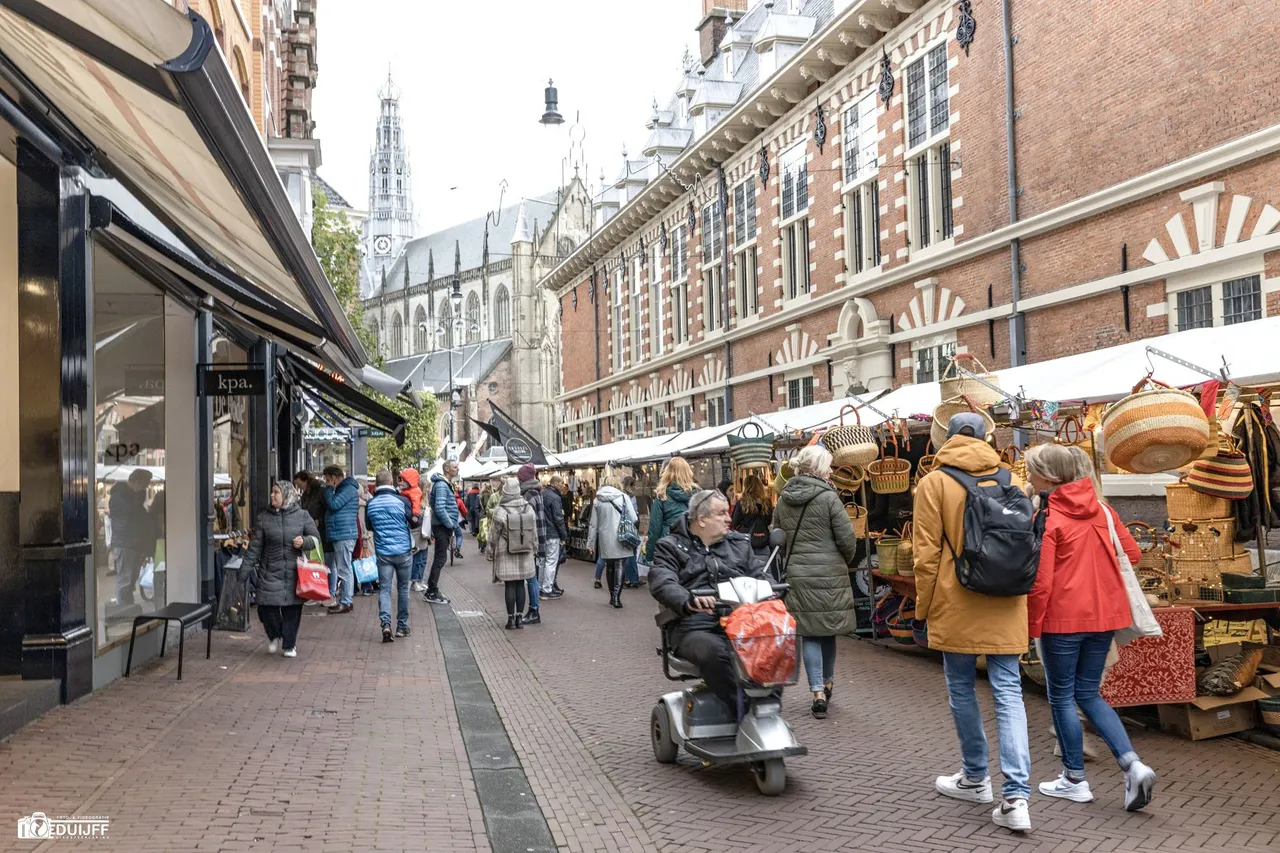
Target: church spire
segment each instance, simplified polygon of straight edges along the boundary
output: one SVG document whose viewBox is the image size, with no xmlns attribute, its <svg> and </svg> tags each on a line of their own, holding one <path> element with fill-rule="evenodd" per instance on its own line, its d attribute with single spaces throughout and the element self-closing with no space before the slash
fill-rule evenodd
<svg viewBox="0 0 1280 853">
<path fill-rule="evenodd" d="M 522 201 L 518 212 L 517 219 L 512 240 L 513 243 L 532 242 L 532 237 L 526 211 L 525 203 Z"/>
<path fill-rule="evenodd" d="M 455 278 L 460 279 L 461 268 L 460 253 L 460 241 L 455 240 L 455 268 L 454 272 Z"/>
</svg>

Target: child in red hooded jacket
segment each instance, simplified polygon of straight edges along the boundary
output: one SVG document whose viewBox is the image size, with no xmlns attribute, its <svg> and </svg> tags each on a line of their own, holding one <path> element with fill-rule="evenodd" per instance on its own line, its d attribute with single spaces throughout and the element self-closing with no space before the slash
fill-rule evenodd
<svg viewBox="0 0 1280 853">
<path fill-rule="evenodd" d="M 405 468 L 399 473 L 399 493 L 410 501 L 416 526 L 410 531 L 413 544 L 413 557 L 410 576 L 410 590 L 424 591 L 426 587 L 424 582 L 429 542 L 424 540 L 421 534 L 421 524 L 423 495 L 420 485 L 421 475 L 415 468 Z"/>
<path fill-rule="evenodd" d="M 1115 511 L 1100 501 L 1089 456 L 1078 448 L 1050 444 L 1033 447 L 1026 455 L 1028 480 L 1036 492 L 1047 495 L 1047 517 L 1036 582 L 1028 598 L 1029 635 L 1039 639 L 1049 701 L 1065 767 L 1059 779 L 1039 785 L 1042 794 L 1082 803 L 1094 799 L 1084 772 L 1083 731 L 1075 710 L 1077 705 L 1104 739 L 1125 774 L 1125 809 L 1134 812 L 1149 804 L 1157 777 L 1153 770 L 1139 760 L 1121 720 L 1099 693 L 1106 659 L 1115 631 L 1132 625 L 1127 595 L 1120 573 L 1117 546 L 1136 564 L 1141 552 Z"/>
</svg>

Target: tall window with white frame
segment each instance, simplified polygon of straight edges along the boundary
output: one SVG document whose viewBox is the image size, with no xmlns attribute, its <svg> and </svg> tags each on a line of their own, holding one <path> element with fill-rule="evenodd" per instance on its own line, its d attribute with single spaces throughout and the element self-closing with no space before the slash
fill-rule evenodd
<svg viewBox="0 0 1280 853">
<path fill-rule="evenodd" d="M 690 430 L 693 428 L 693 408 L 691 400 L 687 400 L 675 406 L 675 429 L 679 432 Z"/>
<path fill-rule="evenodd" d="M 1249 275 L 1217 283 L 1213 283 L 1177 291 L 1172 298 L 1176 312 L 1176 331 L 1182 331 L 1190 329 L 1229 325 L 1260 319 L 1266 314 L 1262 291 L 1261 275 Z"/>
<path fill-rule="evenodd" d="M 733 189 L 734 238 L 734 253 L 733 266 L 735 293 L 735 316 L 739 321 L 759 314 L 758 268 L 756 241 L 757 230 L 756 207 L 756 179 L 754 174 Z"/>
<path fill-rule="evenodd" d="M 664 329 L 661 293 L 662 289 L 662 254 L 660 246 L 655 242 L 651 250 L 652 256 L 649 280 L 649 291 L 650 357 L 655 358 L 662 354 Z"/>
<path fill-rule="evenodd" d="M 952 237 L 954 230 L 952 202 L 947 42 L 936 46 L 906 68 L 907 130 L 907 151 L 904 158 L 908 180 L 909 232 L 912 248 L 921 249 Z"/>
<path fill-rule="evenodd" d="M 814 380 L 812 376 L 805 376 L 787 380 L 787 408 L 794 409 L 813 405 Z"/>
<path fill-rule="evenodd" d="M 957 344 L 952 335 L 918 340 L 913 344 L 914 364 L 914 380 L 918 385 L 939 380 L 943 372 L 957 353 Z"/>
<path fill-rule="evenodd" d="M 673 339 L 676 346 L 688 342 L 689 330 L 688 244 L 687 227 L 682 224 L 671 232 L 672 274 L 671 291 Z"/>
<path fill-rule="evenodd" d="M 794 299 L 811 292 L 811 283 L 809 267 L 808 203 L 807 144 L 801 143 L 784 154 L 780 161 L 781 181 L 781 231 L 784 291 L 787 299 Z"/>
<path fill-rule="evenodd" d="M 631 330 L 630 349 L 632 365 L 640 364 L 641 358 L 642 336 L 641 332 L 642 320 L 642 277 L 644 265 L 644 257 L 638 251 L 634 257 L 632 270 L 630 318 Z"/>
<path fill-rule="evenodd" d="M 615 273 L 615 282 L 613 290 L 613 315 L 612 319 L 613 331 L 612 352 L 615 372 L 623 370 L 625 354 L 625 348 L 623 338 L 623 311 L 624 297 L 623 272 L 620 266 Z"/>
<path fill-rule="evenodd" d="M 873 92 L 856 102 L 844 113 L 842 139 L 844 159 L 844 203 L 846 262 L 849 273 L 855 275 L 878 267 L 881 261 L 877 104 L 877 95 Z"/>
<path fill-rule="evenodd" d="M 722 393 L 718 395 L 708 395 L 706 399 L 707 415 L 707 426 L 719 426 L 724 424 L 726 415 L 725 398 Z"/>
<path fill-rule="evenodd" d="M 715 332 L 723 327 L 723 318 L 723 216 L 719 200 L 703 207 L 702 222 L 702 272 L 704 329 L 708 332 Z"/>
</svg>

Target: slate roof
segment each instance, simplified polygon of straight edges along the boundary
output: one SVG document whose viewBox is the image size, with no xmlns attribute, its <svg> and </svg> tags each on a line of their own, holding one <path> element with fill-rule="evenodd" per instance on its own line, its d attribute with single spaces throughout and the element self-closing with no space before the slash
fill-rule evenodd
<svg viewBox="0 0 1280 853">
<path fill-rule="evenodd" d="M 313 188 L 317 188 L 323 191 L 330 205 L 341 208 L 354 209 L 352 205 L 330 184 L 317 174 L 313 172 L 312 177 Z"/>
<path fill-rule="evenodd" d="M 428 389 L 437 394 L 446 393 L 450 385 L 449 366 L 449 354 L 446 350 L 432 353 L 414 355 L 386 362 L 381 369 L 386 373 L 401 381 L 412 379 L 412 390 L 424 391 Z M 511 340 L 496 340 L 461 347 L 453 352 L 453 376 L 455 384 L 464 385 L 485 381 L 512 347 Z"/>
</svg>

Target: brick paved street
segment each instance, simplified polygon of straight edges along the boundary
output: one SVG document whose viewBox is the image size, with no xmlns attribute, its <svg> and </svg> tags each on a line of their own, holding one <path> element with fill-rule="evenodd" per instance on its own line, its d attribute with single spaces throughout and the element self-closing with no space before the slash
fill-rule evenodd
<svg viewBox="0 0 1280 853">
<path fill-rule="evenodd" d="M 1136 747 L 1162 775 L 1156 803 L 1143 815 L 1120 810 L 1121 778 L 1106 762 L 1089 766 L 1098 801 L 1085 806 L 1033 796 L 1034 833 L 1022 839 L 990 826 L 985 808 L 946 801 L 932 793 L 932 776 L 952 770 L 957 758 L 939 667 L 935 660 L 842 640 L 832 712 L 826 721 L 811 720 L 800 690 L 789 695 L 785 710 L 811 754 L 788 761 L 789 787 L 780 799 L 761 798 L 745 771 L 700 769 L 686 758 L 676 767 L 654 763 L 648 741 L 648 713 L 658 694 L 668 689 L 654 653 L 653 603 L 644 589 L 626 594 L 622 612 L 607 607 L 605 592 L 591 589 L 589 566 L 571 561 L 562 574 L 566 597 L 543 605 L 544 624 L 511 634 L 490 617 L 502 611 L 501 587 L 489 583 L 489 566 L 472 555 L 446 571 L 444 587 L 558 849 L 569 851 L 652 851 L 698 853 L 723 850 L 998 851 L 1275 850 L 1280 848 L 1280 755 L 1231 739 L 1192 744 L 1156 733 L 1133 731 Z M 250 635 L 215 634 L 212 662 L 193 650 L 179 684 L 172 657 L 71 706 L 58 709 L 0 745 L 0 831 L 10 833 L 18 817 L 33 812 L 110 816 L 110 838 L 93 842 L 6 842 L 0 849 L 160 851 L 304 850 L 308 851 L 491 850 L 430 607 L 415 596 L 412 637 L 384 647 L 376 636 L 376 598 L 358 598 L 355 617 L 305 616 L 298 660 L 268 657 L 257 625 Z M 1035 782 L 1056 773 L 1044 698 L 1029 695 Z"/>
</svg>

